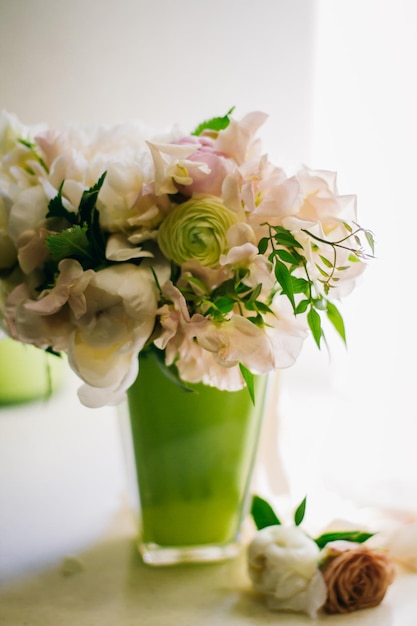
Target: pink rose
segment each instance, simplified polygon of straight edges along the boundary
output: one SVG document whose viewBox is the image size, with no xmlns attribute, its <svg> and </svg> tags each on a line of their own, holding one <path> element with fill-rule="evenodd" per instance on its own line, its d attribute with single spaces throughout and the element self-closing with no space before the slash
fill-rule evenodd
<svg viewBox="0 0 417 626">
<path fill-rule="evenodd" d="M 220 152 L 215 149 L 214 141 L 212 138 L 203 136 L 197 137 L 190 136 L 182 138 L 176 143 L 181 144 L 196 144 L 196 151 L 187 160 L 206 164 L 210 171 L 208 174 L 198 169 L 192 170 L 193 184 L 181 186 L 180 191 L 188 196 L 195 194 L 208 194 L 218 196 L 222 196 L 222 187 L 225 177 L 232 172 L 236 164 L 232 160 L 227 158 Z"/>
<path fill-rule="evenodd" d="M 346 613 L 361 609 L 377 606 L 384 599 L 388 586 L 393 582 L 394 574 L 394 568 L 390 560 L 384 553 L 362 547 L 356 547 L 344 550 L 333 549 L 329 548 L 328 555 L 321 567 L 328 593 L 326 602 L 323 607 L 324 611 L 329 614 Z"/>
</svg>

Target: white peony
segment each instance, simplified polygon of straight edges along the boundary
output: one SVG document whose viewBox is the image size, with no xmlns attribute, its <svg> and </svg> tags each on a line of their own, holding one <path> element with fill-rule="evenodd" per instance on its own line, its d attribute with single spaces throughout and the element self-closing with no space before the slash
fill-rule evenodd
<svg viewBox="0 0 417 626">
<path fill-rule="evenodd" d="M 84 293 L 87 312 L 78 320 L 68 351 L 69 363 L 78 376 L 87 383 L 78 393 L 84 405 L 95 407 L 120 403 L 127 389 L 135 380 L 138 370 L 138 355 L 151 335 L 154 326 L 157 307 L 157 291 L 155 282 L 149 268 L 126 263 L 112 266 L 94 274 Z"/>
<path fill-rule="evenodd" d="M 51 347 L 58 351 L 67 350 L 70 365 L 74 371 L 86 384 L 80 392 L 80 398 L 85 405 L 93 407 L 119 403 L 123 398 L 125 391 L 135 380 L 138 369 L 138 353 L 144 346 L 153 331 L 157 307 L 157 288 L 150 268 L 144 265 L 139 267 L 129 263 L 111 266 L 97 272 L 90 270 L 84 271 L 79 263 L 72 259 L 64 259 L 59 265 L 59 274 L 54 288 L 43 291 L 35 298 L 36 290 L 30 291 L 26 283 L 19 284 L 6 299 L 5 315 L 9 333 L 19 340 L 44 348 Z"/>
<path fill-rule="evenodd" d="M 269 608 L 276 610 L 283 610 L 308 613 L 313 619 L 326 599 L 327 593 L 326 586 L 322 575 L 318 568 L 319 554 L 319 549 L 315 542 L 310 538 L 298 527 L 293 526 L 289 527 L 277 525 L 267 527 L 259 531 L 248 547 L 248 570 L 255 589 L 266 596 Z"/>
</svg>

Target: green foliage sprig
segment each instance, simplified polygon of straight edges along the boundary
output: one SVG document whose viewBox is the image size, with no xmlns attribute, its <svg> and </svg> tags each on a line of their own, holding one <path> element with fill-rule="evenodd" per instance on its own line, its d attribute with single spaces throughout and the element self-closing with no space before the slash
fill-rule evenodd
<svg viewBox="0 0 417 626">
<path fill-rule="evenodd" d="M 98 195 L 106 177 L 105 171 L 95 185 L 83 192 L 77 212 L 69 211 L 64 205 L 62 196 L 63 182 L 61 185 L 56 196 L 49 202 L 46 218 L 56 218 L 68 222 L 68 227 L 59 232 L 49 235 L 46 239 L 46 244 L 49 250 L 52 261 L 57 264 L 64 258 L 73 258 L 80 262 L 84 270 L 92 268 L 96 269 L 107 263 L 105 253 L 107 238 L 100 227 L 97 205 Z"/>
<path fill-rule="evenodd" d="M 343 319 L 336 305 L 327 298 L 331 289 L 337 286 L 338 277 L 334 273 L 346 270 L 346 266 L 337 266 L 337 249 L 349 250 L 349 261 L 356 262 L 374 255 L 374 240 L 371 231 L 362 228 L 358 225 L 355 230 L 347 223 L 343 223 L 349 234 L 337 241 L 327 240 L 319 237 L 307 230 L 301 230 L 312 239 L 312 246 L 314 251 L 314 240 L 331 247 L 333 251 L 333 261 L 322 255 L 318 255 L 323 265 L 315 264 L 321 276 L 320 281 L 323 286 L 323 293 L 317 293 L 314 282 L 309 275 L 307 260 L 303 253 L 303 246 L 293 235 L 290 231 L 281 226 L 275 226 L 265 223 L 270 233 L 260 240 L 258 246 L 259 253 L 264 254 L 269 250 L 268 260 L 273 264 L 275 277 L 283 295 L 287 297 L 291 304 L 295 315 L 307 313 L 307 321 L 313 337 L 318 347 L 325 338 L 322 323 L 323 313 L 346 344 L 346 334 Z M 372 254 L 367 254 L 360 239 L 360 233 L 363 233 L 371 250 Z M 350 240 L 354 241 L 356 245 L 349 245 Z"/>
<path fill-rule="evenodd" d="M 258 530 L 271 526 L 282 524 L 270 504 L 265 500 L 257 495 L 252 497 L 251 514 L 255 524 Z M 342 540 L 361 544 L 371 538 L 375 534 L 358 530 L 351 531 L 337 531 L 324 533 L 313 539 L 320 549 L 324 548 L 330 542 Z M 297 527 L 303 522 L 306 510 L 307 498 L 305 497 L 295 510 L 294 515 L 294 523 Z"/>
<path fill-rule="evenodd" d="M 218 117 L 214 117 L 199 124 L 195 130 L 190 134 L 197 136 L 201 135 L 204 131 L 209 130 L 216 132 L 223 130 L 229 125 L 230 121 L 230 117 L 236 107 L 232 107 L 226 114 L 225 116 Z"/>
</svg>

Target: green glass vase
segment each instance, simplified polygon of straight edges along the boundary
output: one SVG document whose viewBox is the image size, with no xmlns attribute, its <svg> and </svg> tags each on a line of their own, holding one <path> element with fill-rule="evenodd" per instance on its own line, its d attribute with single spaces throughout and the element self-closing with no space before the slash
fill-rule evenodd
<svg viewBox="0 0 417 626">
<path fill-rule="evenodd" d="M 145 562 L 154 565 L 221 560 L 238 554 L 241 524 L 247 512 L 248 492 L 261 428 L 267 379 L 260 376 L 255 382 L 256 403 L 254 407 L 247 389 L 235 392 L 222 391 L 200 384 L 192 386 L 193 392 L 187 392 L 166 375 L 151 351 L 140 357 L 140 372 L 136 381 L 128 392 L 128 405 L 140 506 L 140 523 L 139 548 Z"/>
</svg>

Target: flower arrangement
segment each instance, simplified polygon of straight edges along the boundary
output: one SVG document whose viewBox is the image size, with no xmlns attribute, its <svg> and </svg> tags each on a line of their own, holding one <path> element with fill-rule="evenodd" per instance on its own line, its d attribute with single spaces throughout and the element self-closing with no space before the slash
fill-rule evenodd
<svg viewBox="0 0 417 626">
<path fill-rule="evenodd" d="M 328 614 L 350 613 L 362 609 L 375 607 L 381 603 L 395 576 L 394 560 L 387 547 L 369 545 L 374 533 L 353 530 L 326 532 L 314 539 L 301 528 L 306 508 L 305 498 L 294 513 L 294 524 L 284 525 L 267 502 L 258 496 L 253 496 L 252 515 L 258 531 L 247 549 L 248 570 L 254 589 L 262 594 L 271 610 L 302 612 L 314 619 L 320 610 Z"/>
<path fill-rule="evenodd" d="M 92 407 L 119 403 L 138 374 L 138 358 L 143 350 L 157 350 L 167 367 L 175 366 L 180 380 L 185 384 L 199 382 L 231 391 L 247 386 L 252 394 L 254 375 L 293 365 L 309 331 L 319 347 L 324 339 L 323 321 L 326 317 L 345 341 L 344 323 L 335 301 L 350 292 L 373 250 L 372 234 L 357 224 L 355 196 L 338 196 L 335 173 L 304 168 L 290 177 L 263 154 L 256 134 L 267 116 L 255 111 L 236 121 L 231 112 L 203 123 L 191 135 L 175 127 L 165 132 L 153 132 L 136 123 L 93 129 L 73 127 L 60 130 L 23 125 L 14 115 L 3 113 L 0 120 L 0 318 L 4 332 L 16 339 L 54 353 L 67 353 L 70 366 L 85 384 L 79 390 L 80 401 Z"/>
</svg>

